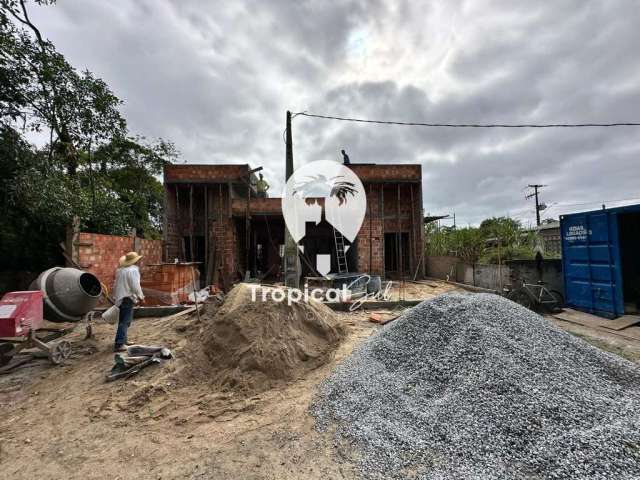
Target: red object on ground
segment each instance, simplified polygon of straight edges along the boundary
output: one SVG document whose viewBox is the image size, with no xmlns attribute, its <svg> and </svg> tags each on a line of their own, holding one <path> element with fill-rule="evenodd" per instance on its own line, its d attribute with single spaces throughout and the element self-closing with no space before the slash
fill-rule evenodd
<svg viewBox="0 0 640 480">
<path fill-rule="evenodd" d="M 0 301 L 0 337 L 26 337 L 31 330 L 36 330 L 42 325 L 43 319 L 43 293 L 40 291 L 16 291 L 5 294 Z"/>
</svg>

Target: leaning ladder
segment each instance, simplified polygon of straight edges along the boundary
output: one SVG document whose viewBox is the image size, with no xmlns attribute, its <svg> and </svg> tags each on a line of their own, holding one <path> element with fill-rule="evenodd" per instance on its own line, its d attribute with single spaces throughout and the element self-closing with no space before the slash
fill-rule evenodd
<svg viewBox="0 0 640 480">
<path fill-rule="evenodd" d="M 344 238 L 340 231 L 334 227 L 333 229 L 337 260 L 338 273 L 347 273 L 348 269 L 345 249 Z"/>
</svg>

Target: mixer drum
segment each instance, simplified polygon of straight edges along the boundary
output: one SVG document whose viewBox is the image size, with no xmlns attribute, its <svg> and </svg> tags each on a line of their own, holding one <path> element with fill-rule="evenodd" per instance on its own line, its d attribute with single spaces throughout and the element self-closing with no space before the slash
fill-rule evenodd
<svg viewBox="0 0 640 480">
<path fill-rule="evenodd" d="M 44 300 L 44 319 L 55 322 L 79 322 L 85 314 L 94 309 L 99 300 L 102 290 L 100 283 L 96 275 L 73 268 L 54 267 L 41 273 L 31 284 L 30 290 L 39 290 L 43 292 Z"/>
</svg>

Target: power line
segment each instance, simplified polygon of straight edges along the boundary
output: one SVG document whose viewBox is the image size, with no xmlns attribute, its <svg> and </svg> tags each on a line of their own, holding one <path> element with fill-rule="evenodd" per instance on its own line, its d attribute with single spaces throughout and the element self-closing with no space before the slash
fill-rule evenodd
<svg viewBox="0 0 640 480">
<path fill-rule="evenodd" d="M 614 199 L 596 200 L 587 202 L 577 203 L 566 204 L 562 203 L 556 203 L 555 207 L 566 207 L 577 206 L 588 205 L 596 203 L 600 203 L 604 202 L 605 203 L 616 202 L 631 201 L 640 199 L 640 197 L 634 197 L 632 198 L 618 199 Z"/>
<path fill-rule="evenodd" d="M 640 126 L 640 122 L 591 123 L 562 123 L 540 124 L 485 124 L 463 123 L 459 124 L 453 123 L 435 123 L 415 122 L 389 121 L 355 118 L 313 114 L 305 112 L 299 112 L 294 115 L 299 115 L 308 117 L 349 122 L 392 125 L 409 126 L 438 127 L 461 128 L 574 128 L 597 127 L 607 127 Z"/>
</svg>

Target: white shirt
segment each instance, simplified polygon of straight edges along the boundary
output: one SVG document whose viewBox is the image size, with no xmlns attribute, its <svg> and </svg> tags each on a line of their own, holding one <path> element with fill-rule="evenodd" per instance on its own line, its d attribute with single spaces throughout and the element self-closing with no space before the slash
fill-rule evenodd
<svg viewBox="0 0 640 480">
<path fill-rule="evenodd" d="M 116 305 L 120 305 L 123 299 L 127 297 L 131 298 L 136 302 L 144 299 L 144 295 L 141 288 L 140 281 L 140 275 L 138 267 L 135 264 L 127 267 L 121 267 L 116 270 L 115 283 L 113 294 Z"/>
</svg>

